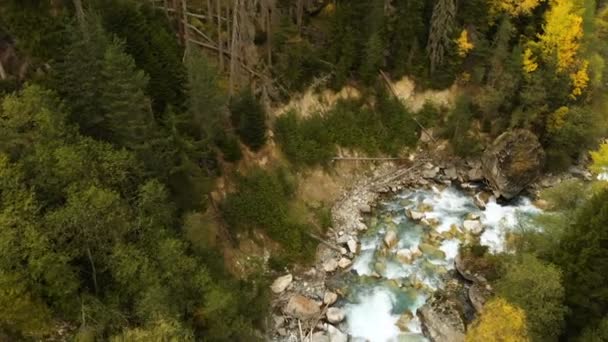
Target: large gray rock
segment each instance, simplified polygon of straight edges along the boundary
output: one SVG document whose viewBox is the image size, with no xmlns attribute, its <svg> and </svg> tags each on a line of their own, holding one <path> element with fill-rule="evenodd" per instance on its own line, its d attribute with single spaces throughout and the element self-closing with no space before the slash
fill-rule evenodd
<svg viewBox="0 0 608 342">
<path fill-rule="evenodd" d="M 313 300 L 298 294 L 294 294 L 289 300 L 287 304 L 283 309 L 284 313 L 292 317 L 297 318 L 303 320 L 307 320 L 311 319 L 316 318 L 320 315 L 321 311 L 319 303 Z"/>
<path fill-rule="evenodd" d="M 462 342 L 465 338 L 465 324 L 463 318 L 462 311 L 456 301 L 451 300 L 440 296 L 435 296 L 424 305 L 416 312 L 422 324 L 424 335 L 434 342 Z"/>
<path fill-rule="evenodd" d="M 536 136 L 532 132 L 522 129 L 506 131 L 498 137 L 491 146 L 487 148 L 483 155 L 482 161 L 483 173 L 490 185 L 496 193 L 507 199 L 513 198 L 528 185 L 533 182 L 539 177 L 544 165 L 545 157 L 544 151 Z"/>
</svg>

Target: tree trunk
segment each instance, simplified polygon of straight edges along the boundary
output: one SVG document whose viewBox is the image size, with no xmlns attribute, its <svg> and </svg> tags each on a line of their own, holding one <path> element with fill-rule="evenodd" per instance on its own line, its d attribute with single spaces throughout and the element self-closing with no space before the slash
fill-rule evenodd
<svg viewBox="0 0 608 342">
<path fill-rule="evenodd" d="M 73 2 L 75 9 L 77 19 L 80 27 L 83 33 L 87 32 L 86 31 L 85 20 L 85 15 L 82 3 L 82 0 L 73 0 Z"/>
<path fill-rule="evenodd" d="M 182 23 L 183 39 L 185 52 L 185 56 L 188 56 L 190 51 L 189 50 L 189 34 L 188 21 L 187 12 L 188 14 L 187 5 L 187 0 L 181 0 L 181 13 L 180 22 Z"/>
<path fill-rule="evenodd" d="M 93 279 L 95 293 L 98 294 L 99 290 L 98 291 L 98 286 L 96 273 L 96 269 L 92 256 L 90 249 L 90 248 L 87 247 L 86 251 L 90 263 L 92 274 L 92 281 Z"/>
<path fill-rule="evenodd" d="M 296 20 L 298 31 L 299 32 L 301 32 L 302 23 L 303 19 L 304 5 L 303 0 L 297 0 L 296 7 Z"/>
<path fill-rule="evenodd" d="M 268 5 L 266 19 L 267 45 L 267 49 L 268 67 L 272 69 L 272 9 Z"/>
<path fill-rule="evenodd" d="M 1 80 L 5 80 L 7 77 L 6 72 L 4 68 L 1 59 L 0 61 L 0 78 Z"/>
</svg>

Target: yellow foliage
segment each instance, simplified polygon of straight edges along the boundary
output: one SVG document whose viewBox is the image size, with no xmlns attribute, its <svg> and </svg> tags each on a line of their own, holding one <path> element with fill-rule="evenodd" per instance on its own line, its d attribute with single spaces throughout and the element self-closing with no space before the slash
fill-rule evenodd
<svg viewBox="0 0 608 342">
<path fill-rule="evenodd" d="M 538 66 L 536 59 L 537 58 L 533 56 L 532 49 L 528 48 L 524 51 L 523 58 L 523 68 L 526 73 L 531 73 L 537 70 Z"/>
<path fill-rule="evenodd" d="M 546 128 L 549 133 L 554 133 L 564 126 L 569 111 L 569 107 L 562 106 L 549 116 L 547 120 L 547 126 Z"/>
<path fill-rule="evenodd" d="M 583 19 L 580 14 L 580 8 L 575 7 L 572 0 L 552 0 L 550 8 L 547 13 L 544 28 L 544 33 L 540 36 L 541 46 L 544 56 L 548 59 L 555 55 L 557 58 L 557 65 L 558 71 L 562 72 L 575 64 L 577 53 L 580 45 L 580 41 L 583 36 Z"/>
<path fill-rule="evenodd" d="M 520 342 L 529 341 L 526 324 L 525 312 L 521 309 L 511 305 L 505 300 L 501 298 L 496 298 L 487 302 L 480 317 L 477 318 L 467 333 L 466 338 L 466 342 L 490 342 L 494 341 L 509 342 Z"/>
<path fill-rule="evenodd" d="M 467 54 L 474 48 L 474 44 L 470 42 L 468 35 L 468 31 L 464 28 L 459 37 L 456 41 L 458 48 L 458 53 L 460 57 L 466 57 Z"/>
<path fill-rule="evenodd" d="M 583 90 L 587 88 L 589 80 L 588 70 L 589 62 L 585 60 L 579 70 L 575 72 L 570 74 L 570 77 L 572 84 L 573 89 L 570 95 L 573 99 L 583 94 Z"/>
<path fill-rule="evenodd" d="M 492 13 L 496 15 L 500 13 L 506 13 L 514 17 L 524 15 L 528 15 L 545 0 L 492 0 L 490 9 Z"/>
<path fill-rule="evenodd" d="M 605 143 L 601 144 L 598 150 L 590 152 L 593 162 L 590 167 L 593 172 L 599 174 L 608 170 L 608 142 L 603 142 Z"/>
</svg>

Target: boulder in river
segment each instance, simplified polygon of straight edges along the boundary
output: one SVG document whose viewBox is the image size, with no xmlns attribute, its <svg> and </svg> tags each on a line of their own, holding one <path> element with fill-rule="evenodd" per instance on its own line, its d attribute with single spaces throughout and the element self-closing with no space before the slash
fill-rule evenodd
<svg viewBox="0 0 608 342">
<path fill-rule="evenodd" d="M 435 295 L 424 305 L 416 312 L 422 324 L 424 333 L 431 341 L 438 342 L 460 342 L 464 341 L 465 335 L 465 325 L 461 310 L 456 302 L 447 298 Z"/>
<path fill-rule="evenodd" d="M 293 277 L 291 274 L 287 274 L 287 275 L 279 277 L 275 280 L 271 286 L 271 290 L 276 294 L 282 293 L 291 283 L 293 281 Z"/>
<path fill-rule="evenodd" d="M 343 269 L 347 268 L 348 267 L 352 264 L 352 261 L 350 259 L 343 257 L 338 262 L 338 266 Z"/>
<path fill-rule="evenodd" d="M 408 217 L 412 219 L 413 220 L 417 221 L 421 220 L 425 218 L 425 216 L 424 212 L 420 212 L 409 209 L 406 213 Z"/>
<path fill-rule="evenodd" d="M 395 246 L 398 242 L 398 238 L 397 234 L 394 230 L 391 230 L 387 231 L 384 237 L 384 242 L 387 248 L 389 248 L 389 249 Z"/>
<path fill-rule="evenodd" d="M 419 245 L 419 249 L 431 259 L 445 259 L 446 257 L 445 252 L 438 248 L 430 244 L 426 243 L 422 243 Z"/>
<path fill-rule="evenodd" d="M 482 223 L 478 220 L 464 220 L 463 225 L 464 229 L 470 232 L 475 235 L 479 235 L 484 232 L 483 231 L 483 227 Z"/>
<path fill-rule="evenodd" d="M 491 146 L 487 148 L 482 157 L 482 164 L 484 176 L 488 181 L 493 190 L 498 194 L 507 199 L 511 199 L 521 192 L 525 187 L 535 181 L 539 176 L 544 165 L 545 157 L 545 153 L 536 135 L 528 130 L 520 129 L 508 131 L 500 135 Z"/>
<path fill-rule="evenodd" d="M 297 318 L 303 320 L 307 320 L 315 318 L 319 316 L 321 312 L 319 303 L 313 300 L 299 294 L 294 294 L 296 295 L 292 295 L 287 304 L 283 309 L 284 313 L 292 317 Z"/>
</svg>

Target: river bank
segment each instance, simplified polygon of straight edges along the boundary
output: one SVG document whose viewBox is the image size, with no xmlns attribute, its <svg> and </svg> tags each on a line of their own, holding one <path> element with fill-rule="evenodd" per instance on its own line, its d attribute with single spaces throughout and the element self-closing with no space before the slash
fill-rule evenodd
<svg viewBox="0 0 608 342">
<path fill-rule="evenodd" d="M 335 203 L 332 210 L 333 229 L 329 230 L 318 248 L 315 265 L 303 273 L 282 275 L 274 284 L 273 317 L 270 323 L 271 341 L 348 341 L 349 333 L 371 340 L 383 341 L 382 333 L 376 339 L 364 331 L 367 325 L 378 331 L 396 331 L 395 321 L 400 320 L 404 331 L 411 333 L 408 339 L 425 336 L 437 341 L 460 339 L 464 337 L 465 326 L 474 316 L 475 309 L 479 309 L 491 289 L 467 270 L 463 262 L 458 263 L 458 246 L 464 241 L 465 233 L 475 235 L 494 252 L 500 252 L 504 237 L 492 230 L 482 231 L 483 227 L 493 227 L 504 218 L 513 222 L 516 208 L 498 205 L 484 183 L 480 162 L 451 159 L 437 161 L 427 155 L 420 155 L 403 165 L 386 164 L 377 169 L 372 177 L 358 182 Z M 387 208 L 385 201 L 402 196 L 408 197 L 407 192 L 415 195 L 415 191 L 427 192 L 423 195 L 418 194 L 420 202 L 410 206 L 403 202 L 396 209 L 410 220 L 423 225 L 437 225 L 433 239 L 443 236 L 440 240 L 448 243 L 434 245 L 444 256 L 442 262 L 426 262 L 446 270 L 440 285 L 449 298 L 434 295 L 438 287 L 426 281 L 424 294 L 418 297 L 403 319 L 398 316 L 387 324 L 370 319 L 377 316 L 376 310 L 390 316 L 386 303 L 391 300 L 385 291 L 372 291 L 368 285 L 346 291 L 345 283 L 357 283 L 353 278 L 363 277 L 367 279 L 389 281 L 409 276 L 400 269 L 398 275 L 387 275 L 386 266 L 376 270 L 370 256 L 386 254 L 392 247 L 392 256 L 411 257 L 412 249 L 406 252 L 400 236 L 404 229 L 393 234 L 386 227 L 378 229 L 378 224 L 370 221 L 370 217 Z M 459 240 L 454 238 L 456 232 L 452 226 L 464 223 L 433 214 L 425 215 L 414 210 L 434 196 L 445 203 L 432 203 L 429 207 L 454 205 L 460 209 L 467 208 L 461 215 L 471 215 Z M 576 176 L 585 177 L 584 173 L 575 171 L 559 176 L 546 175 L 528 188 L 532 196 L 540 189 L 558 184 L 565 178 Z M 367 304 L 357 306 L 345 298 L 352 291 L 360 294 L 356 301 L 361 302 L 361 295 L 367 296 Z M 528 201 L 522 204 L 527 211 L 538 210 Z M 463 311 L 467 312 L 466 317 L 459 317 Z M 462 193 L 456 194 L 451 189 L 457 189 Z M 392 285 L 404 287 L 403 282 Z M 405 217 L 397 217 L 397 224 Z M 389 272 L 396 272 L 394 266 Z M 455 311 L 453 305 L 461 308 Z M 421 241 L 419 236 L 416 249 Z M 422 240 L 430 239 L 426 235 Z M 456 330 L 457 336 L 451 335 Z"/>
</svg>

